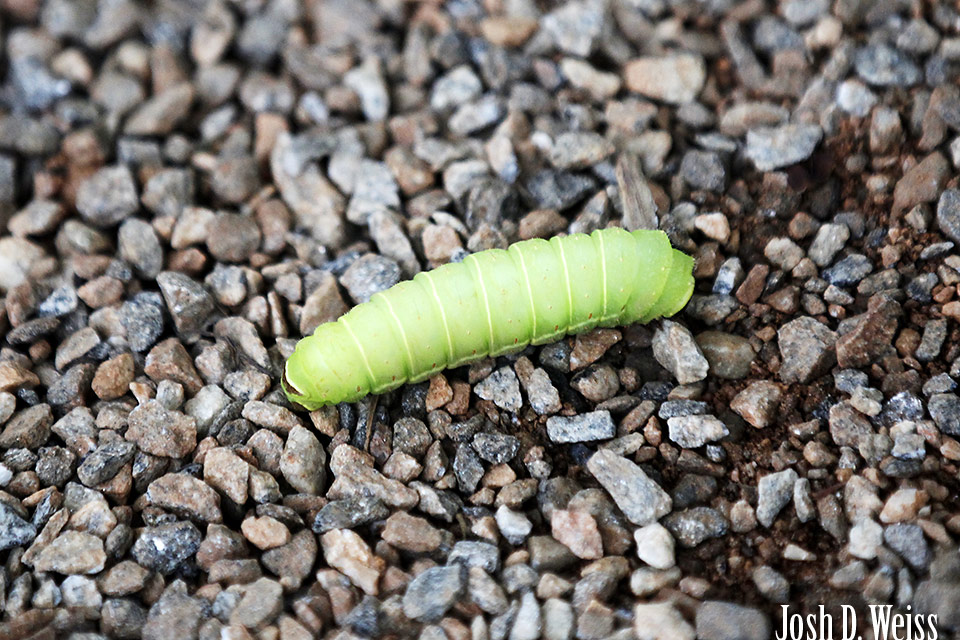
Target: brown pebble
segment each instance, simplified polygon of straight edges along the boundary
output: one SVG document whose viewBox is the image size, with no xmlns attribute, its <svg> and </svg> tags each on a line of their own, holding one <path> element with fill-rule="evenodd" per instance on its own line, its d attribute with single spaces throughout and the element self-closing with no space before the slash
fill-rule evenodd
<svg viewBox="0 0 960 640">
<path fill-rule="evenodd" d="M 383 540 L 400 549 L 413 552 L 430 552 L 435 550 L 440 546 L 442 539 L 440 531 L 433 527 L 426 519 L 414 516 L 402 511 L 398 511 L 389 517 L 381 534 Z"/>
<path fill-rule="evenodd" d="M 127 440 L 134 442 L 146 453 L 162 457 L 181 458 L 191 453 L 196 446 L 197 440 L 196 420 L 181 413 L 167 410 L 155 400 L 147 400 L 132 410 L 128 416 L 129 426 L 124 436 Z"/>
<path fill-rule="evenodd" d="M 730 403 L 730 408 L 744 418 L 748 423 L 757 428 L 763 428 L 769 425 L 775 420 L 782 396 L 782 389 L 777 383 L 761 380 L 752 383 L 745 389 L 736 395 Z"/>
<path fill-rule="evenodd" d="M 18 364 L 12 361 L 4 361 L 0 363 L 0 391 L 13 391 L 20 388 L 31 388 L 40 383 L 40 379 L 33 372 Z"/>
<path fill-rule="evenodd" d="M 452 227 L 445 225 L 432 225 L 425 226 L 422 237 L 425 255 L 435 265 L 444 264 L 450 261 L 455 252 L 462 250 L 463 246 L 459 236 Z"/>
<path fill-rule="evenodd" d="M 430 378 L 429 385 L 426 397 L 426 410 L 429 412 L 442 407 L 454 399 L 454 392 L 444 374 L 440 373 Z"/>
<path fill-rule="evenodd" d="M 201 480 L 184 473 L 169 473 L 151 482 L 147 490 L 147 495 L 151 504 L 195 520 L 210 523 L 217 523 L 222 521 L 222 516 L 220 508 L 220 498 L 216 491 Z"/>
<path fill-rule="evenodd" d="M 116 303 L 120 300 L 124 292 L 124 288 L 123 283 L 115 278 L 108 276 L 101 276 L 86 283 L 77 290 L 78 297 L 86 304 L 92 308 L 96 309 Z"/>
<path fill-rule="evenodd" d="M 246 518 L 241 524 L 241 530 L 245 538 L 261 550 L 265 550 L 279 547 L 289 542 L 291 537 L 289 529 L 281 522 L 270 516 Z"/>
<path fill-rule="evenodd" d="M 796 312 L 799 307 L 800 290 L 794 286 L 787 286 L 772 293 L 763 300 L 774 309 L 785 314 L 792 314 Z"/>
<path fill-rule="evenodd" d="M 951 301 L 943 305 L 941 312 L 944 316 L 948 318 L 952 318 L 956 320 L 960 320 L 960 301 Z"/>
<path fill-rule="evenodd" d="M 414 155 L 410 148 L 397 146 L 392 148 L 385 153 L 384 160 L 396 180 L 398 185 L 405 195 L 412 196 L 434 185 L 434 176 L 428 165 Z"/>
<path fill-rule="evenodd" d="M 226 262 L 244 262 L 256 251 L 260 244 L 261 234 L 256 222 L 252 217 L 229 213 L 220 213 L 216 217 L 210 227 L 207 245 L 212 255 L 219 260 Z"/>
<path fill-rule="evenodd" d="M 944 183 L 950 174 L 950 162 L 939 152 L 934 152 L 926 157 L 906 172 L 896 185 L 893 196 L 893 210 L 894 214 L 908 210 L 920 203 L 935 201 L 940 196 Z"/>
<path fill-rule="evenodd" d="M 481 32 L 486 40 L 496 45 L 504 47 L 518 47 L 524 44 L 538 28 L 538 20 L 514 16 L 491 16 L 483 20 L 480 24 Z"/>
<path fill-rule="evenodd" d="M 748 306 L 756 302 L 759 298 L 763 291 L 770 268 L 764 264 L 758 264 L 751 268 L 743 282 L 737 290 L 735 295 L 741 303 Z"/>
<path fill-rule="evenodd" d="M 130 382 L 134 380 L 135 368 L 135 362 L 132 354 L 124 353 L 102 363 L 98 368 L 91 384 L 91 388 L 98 397 L 103 400 L 112 400 L 120 397 L 128 391 Z"/>
<path fill-rule="evenodd" d="M 169 338 L 151 349 L 146 359 L 144 373 L 156 382 L 163 380 L 172 380 L 183 385 L 190 395 L 196 394 L 204 384 L 196 370 L 190 356 L 181 342 L 176 338 Z"/>
<path fill-rule="evenodd" d="M 453 391 L 453 399 L 445 405 L 446 410 L 452 415 L 464 415 L 469 407 L 471 391 L 470 385 L 461 381 L 456 381 L 452 383 Z"/>
<path fill-rule="evenodd" d="M 619 330 L 599 328 L 576 336 L 573 348 L 570 355 L 570 369 L 574 371 L 588 366 L 602 357 L 611 347 L 622 339 L 622 334 Z"/>
<path fill-rule="evenodd" d="M 573 554 L 582 559 L 595 559 L 603 557 L 603 544 L 596 520 L 588 513 L 584 511 L 561 509 L 557 509 L 552 512 L 551 519 L 551 533 L 554 538 L 568 547 Z"/>
<path fill-rule="evenodd" d="M 176 251 L 170 254 L 167 264 L 169 270 L 182 272 L 186 274 L 195 276 L 201 274 L 207 266 L 208 260 L 207 255 L 195 247 L 191 247 L 182 250 Z"/>
<path fill-rule="evenodd" d="M 549 238 L 566 229 L 570 222 L 554 209 L 542 209 L 532 211 L 521 218 L 518 227 L 518 234 L 521 240 L 526 240 L 534 238 Z"/>
<path fill-rule="evenodd" d="M 336 569 L 349 578 L 351 582 L 369 595 L 376 596 L 379 592 L 378 582 L 386 567 L 386 562 L 381 558 L 373 554 L 370 548 L 357 533 L 348 529 L 334 529 L 323 534 L 320 539 L 324 557 L 328 565 Z"/>
</svg>

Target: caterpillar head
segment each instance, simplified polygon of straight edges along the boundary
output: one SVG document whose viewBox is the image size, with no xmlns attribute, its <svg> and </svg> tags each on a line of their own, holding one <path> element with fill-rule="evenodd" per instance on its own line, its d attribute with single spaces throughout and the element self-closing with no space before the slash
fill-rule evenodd
<svg viewBox="0 0 960 640">
<path fill-rule="evenodd" d="M 317 333 L 301 340 L 285 364 L 281 383 L 284 391 L 290 401 L 310 411 L 329 405 L 355 400 L 369 393 L 369 386 L 363 369 L 356 366 L 347 349 L 353 344 L 337 333 L 342 332 L 339 323 L 333 322 L 321 326 Z"/>
<path fill-rule="evenodd" d="M 313 410 L 319 407 L 312 407 L 312 403 L 307 399 L 304 392 L 292 383 L 288 375 L 289 362 L 285 364 L 281 381 L 281 386 L 288 399 L 288 400 L 309 410 Z"/>
</svg>

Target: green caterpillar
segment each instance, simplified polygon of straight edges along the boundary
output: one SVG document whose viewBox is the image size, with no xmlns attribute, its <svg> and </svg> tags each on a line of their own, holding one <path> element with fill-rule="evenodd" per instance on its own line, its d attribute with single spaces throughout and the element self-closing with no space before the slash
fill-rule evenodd
<svg viewBox="0 0 960 640">
<path fill-rule="evenodd" d="M 460 263 L 444 265 L 374 295 L 367 303 L 360 304 L 334 322 L 319 325 L 313 335 L 300 340 L 284 368 L 283 387 L 290 400 L 310 410 L 391 390 L 404 384 L 422 381 L 444 368 L 459 366 L 485 357 L 502 355 L 597 327 L 623 325 L 672 315 L 684 307 L 693 292 L 692 258 L 673 248 L 664 232 L 610 228 L 587 234 L 521 241 L 504 250 L 494 249 L 471 254 Z"/>
</svg>

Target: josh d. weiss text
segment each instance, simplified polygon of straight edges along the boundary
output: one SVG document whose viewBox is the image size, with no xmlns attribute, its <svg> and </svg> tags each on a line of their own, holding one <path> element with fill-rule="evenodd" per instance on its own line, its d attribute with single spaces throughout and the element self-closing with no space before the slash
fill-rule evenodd
<svg viewBox="0 0 960 640">
<path fill-rule="evenodd" d="M 781 630 L 776 634 L 776 640 L 859 640 L 863 635 L 855 608 L 850 605 L 840 605 L 840 616 L 827 612 L 824 606 L 820 604 L 818 613 L 799 614 L 790 612 L 790 605 L 782 605 L 783 618 Z M 869 616 L 874 638 L 878 640 L 936 640 L 940 637 L 937 628 L 937 616 L 912 613 L 912 607 L 908 605 L 905 611 L 895 609 L 890 605 L 869 605 Z"/>
</svg>

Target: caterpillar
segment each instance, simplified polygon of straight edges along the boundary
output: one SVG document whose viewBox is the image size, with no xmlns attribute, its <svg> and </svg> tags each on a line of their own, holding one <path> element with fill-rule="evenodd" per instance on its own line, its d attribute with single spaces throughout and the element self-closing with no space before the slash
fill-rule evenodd
<svg viewBox="0 0 960 640">
<path fill-rule="evenodd" d="M 444 368 L 459 366 L 488 356 L 497 357 L 597 327 L 624 325 L 672 315 L 684 307 L 693 292 L 692 258 L 673 248 L 663 231 L 610 229 L 584 234 L 520 241 L 504 249 L 485 250 L 468 256 L 461 262 L 443 265 L 378 293 L 334 321 L 320 325 L 313 334 L 300 340 L 285 364 L 282 385 L 289 399 L 309 410 L 395 389 L 403 384 L 421 382 Z"/>
</svg>

